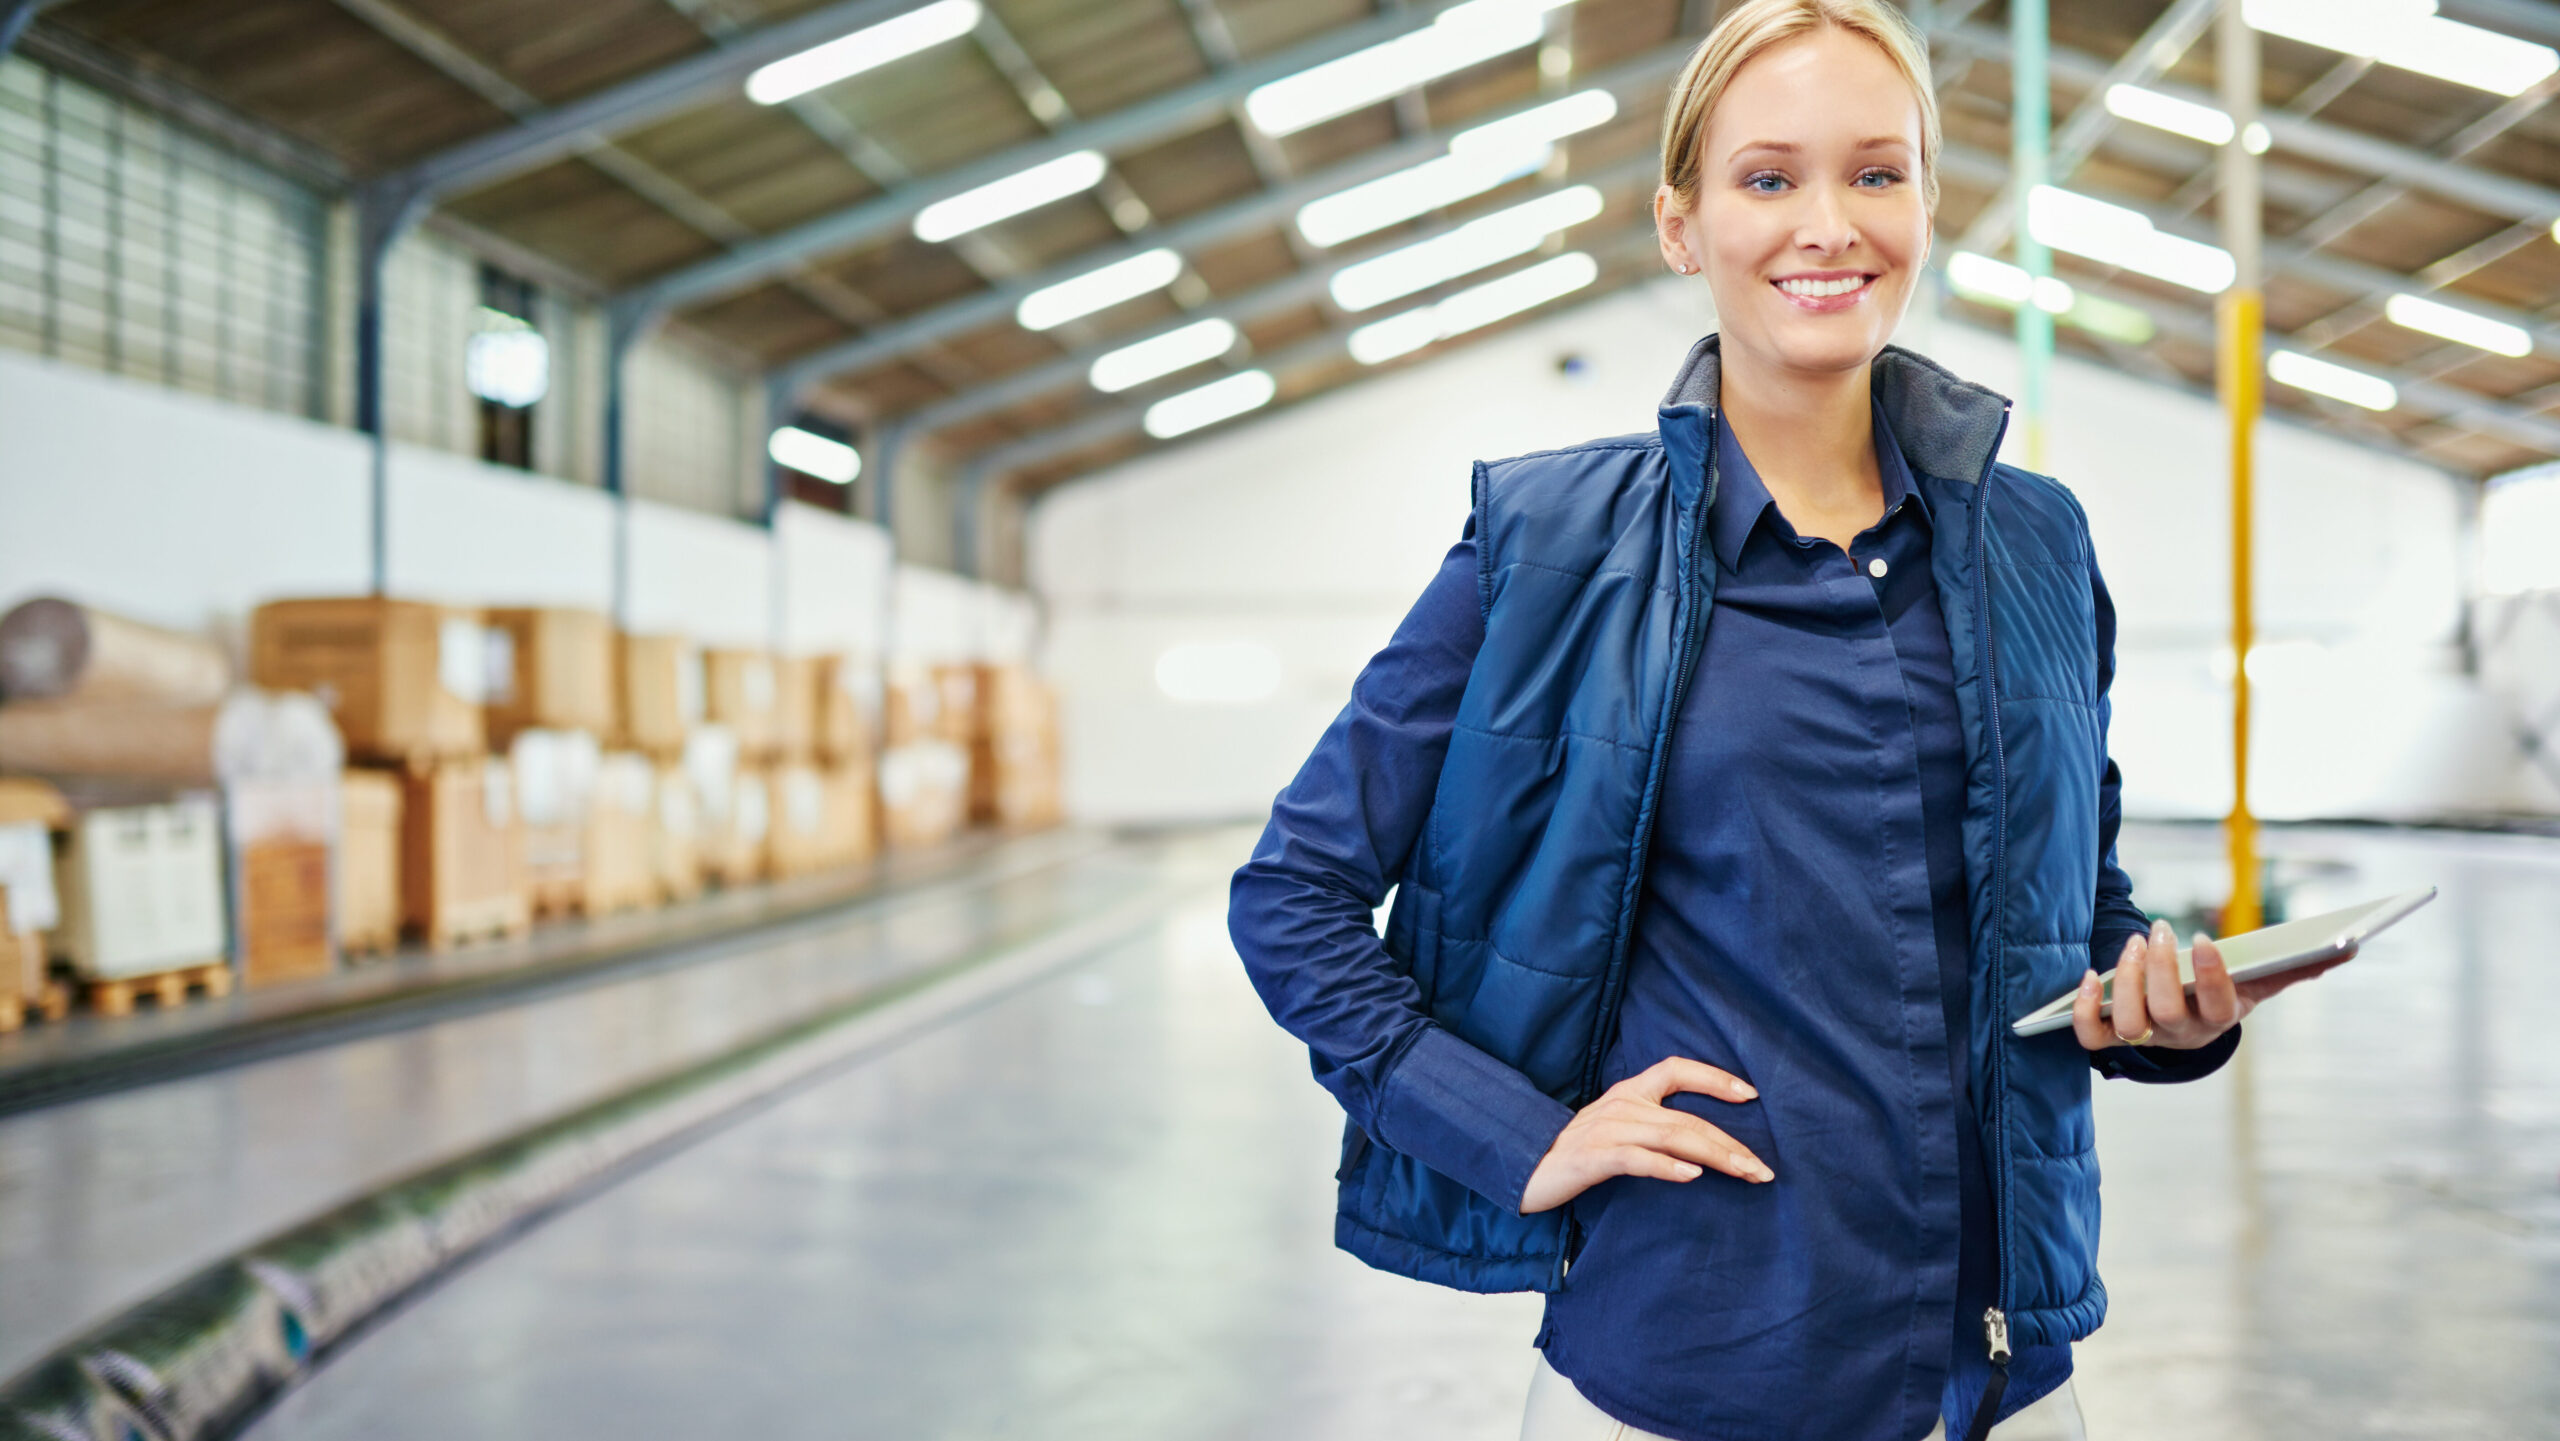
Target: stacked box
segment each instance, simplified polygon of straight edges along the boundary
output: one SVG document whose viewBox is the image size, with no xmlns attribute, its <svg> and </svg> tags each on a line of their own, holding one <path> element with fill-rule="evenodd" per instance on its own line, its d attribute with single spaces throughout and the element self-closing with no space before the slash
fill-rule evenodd
<svg viewBox="0 0 2560 1441">
<path fill-rule="evenodd" d="M 610 734 L 615 748 L 639 752 L 660 763 L 671 762 L 681 757 L 689 730 L 705 721 L 705 684 L 702 652 L 679 636 L 623 634 L 616 640 L 613 690 L 614 724 Z"/>
<path fill-rule="evenodd" d="M 587 816 L 583 884 L 578 908 L 589 917 L 648 906 L 658 898 L 656 773 L 646 757 L 629 751 L 603 755 Z"/>
<path fill-rule="evenodd" d="M 111 981 L 227 962 L 228 951 L 220 815 L 211 796 L 190 795 L 168 804 L 97 808 L 80 813 L 71 823 L 68 844 L 56 865 L 55 883 L 61 914 L 55 945 L 82 978 Z"/>
<path fill-rule="evenodd" d="M 1024 666 L 989 666 L 980 673 L 981 722 L 974 745 L 970 779 L 970 818 L 1011 828 L 1030 828 L 1057 824 L 1063 817 L 1058 706 L 1054 690 Z"/>
<path fill-rule="evenodd" d="M 23 778 L 0 777 L 0 1030 L 17 1030 L 30 1008 L 50 1019 L 59 1019 L 68 1006 L 68 989 L 51 982 L 45 933 L 58 925 L 59 909 L 55 885 L 52 832 L 69 824 L 70 812 L 60 793 L 47 783 Z"/>
<path fill-rule="evenodd" d="M 682 766 L 659 766 L 655 771 L 655 823 L 652 833 L 653 869 L 657 897 L 668 902 L 687 900 L 700 894 L 704 883 L 699 847 L 699 809 L 693 779 Z"/>
<path fill-rule="evenodd" d="M 402 803 L 402 902 L 404 922 L 439 950 L 478 938 L 519 934 L 530 928 L 530 904 L 523 873 L 523 832 L 515 807 L 512 773 L 504 760 L 483 757 L 440 762 L 405 773 Z"/>
<path fill-rule="evenodd" d="M 705 878 L 726 887 L 748 885 L 765 878 L 769 872 L 772 820 L 770 773 L 761 767 L 743 765 L 732 775 L 728 798 L 717 816 L 706 815 L 698 837 L 698 852 Z"/>
<path fill-rule="evenodd" d="M 317 777 L 267 776 L 239 778 L 225 789 L 225 821 L 233 874 L 233 935 L 235 959 L 244 983 L 254 986 L 324 974 L 336 968 L 337 954 L 331 869 L 344 807 L 341 774 L 334 769 Z"/>
<path fill-rule="evenodd" d="M 764 652 L 738 649 L 707 649 L 703 653 L 705 721 L 726 728 L 734 738 L 740 759 L 751 763 L 775 757 L 780 742 L 779 683 L 773 658 Z"/>
<path fill-rule="evenodd" d="M 569 608 L 501 608 L 488 611 L 489 687 L 484 708 L 488 742 L 493 749 L 506 750 L 518 734 L 531 729 L 583 731 L 602 737 L 614 728 L 615 633 L 605 617 L 592 611 Z"/>
<path fill-rule="evenodd" d="M 965 822 L 968 797 L 968 756 L 964 745 L 949 738 L 955 734 L 965 737 L 972 723 L 966 716 L 953 716 L 945 702 L 950 691 L 935 672 L 905 666 L 888 674 L 883 695 L 884 742 L 877 763 L 880 833 L 888 846 L 897 850 L 934 845 L 954 837 Z"/>
<path fill-rule="evenodd" d="M 818 656 L 777 658 L 774 662 L 776 701 L 773 756 L 786 763 L 807 763 L 817 756 L 819 736 L 819 686 L 825 662 Z"/>
<path fill-rule="evenodd" d="M 486 746 L 481 705 L 488 689 L 489 646 L 483 622 L 476 612 L 379 597 L 279 601 L 260 606 L 253 616 L 249 643 L 253 683 L 272 689 L 310 691 L 329 708 L 351 756 L 394 765 L 427 765 L 442 759 L 478 755 Z"/>
<path fill-rule="evenodd" d="M 770 851 L 773 874 L 784 877 L 858 865 L 870 860 L 876 851 L 871 767 L 860 764 L 828 766 L 786 764 L 772 772 L 773 798 Z"/>
<path fill-rule="evenodd" d="M 401 787 L 396 777 L 380 771 L 349 770 L 341 777 L 341 812 L 336 900 L 338 945 L 342 953 L 388 954 L 396 948 L 401 923 L 400 870 Z"/>
<path fill-rule="evenodd" d="M 867 765 L 875 753 L 875 730 L 881 708 L 881 678 L 877 667 L 844 654 L 818 657 L 815 749 L 818 760 L 829 765 Z"/>
<path fill-rule="evenodd" d="M 547 917 L 582 913 L 585 908 L 589 816 L 602 756 L 596 737 L 583 731 L 537 729 L 518 732 L 507 755 L 522 832 L 524 884 L 534 916 Z"/>
</svg>

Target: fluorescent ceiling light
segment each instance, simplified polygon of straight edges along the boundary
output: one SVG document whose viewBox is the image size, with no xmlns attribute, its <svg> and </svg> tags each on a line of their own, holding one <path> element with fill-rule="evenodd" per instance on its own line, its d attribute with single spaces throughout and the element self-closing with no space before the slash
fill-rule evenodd
<svg viewBox="0 0 2560 1441">
<path fill-rule="evenodd" d="M 983 10 L 977 0 L 940 0 L 757 69 L 747 78 L 746 95 L 757 103 L 771 106 L 970 33 L 979 25 Z"/>
<path fill-rule="evenodd" d="M 1121 260 L 1027 294 L 1017 307 L 1017 321 L 1025 328 L 1040 332 L 1170 285 L 1179 276 L 1184 262 L 1174 250 L 1160 248 Z"/>
<path fill-rule="evenodd" d="M 1244 102 L 1249 120 L 1266 135 L 1278 138 L 1392 97 L 1437 78 L 1539 42 L 1543 33 L 1543 14 L 1572 0 L 1470 0 L 1441 13 L 1429 26 L 1255 88 Z"/>
<path fill-rule="evenodd" d="M 2504 96 L 2515 96 L 2560 70 L 2560 53 L 2549 47 L 2440 17 L 2434 0 L 2245 0 L 2243 15 L 2248 24 L 2261 31 Z"/>
<path fill-rule="evenodd" d="M 2132 85 L 2114 83 L 2105 92 L 2105 108 L 2117 117 L 2215 145 L 2227 144 L 2235 133 L 2231 117 L 2224 111 Z"/>
<path fill-rule="evenodd" d="M 1257 369 L 1235 374 L 1157 402 L 1146 409 L 1142 424 L 1148 434 L 1159 439 L 1171 438 L 1266 405 L 1276 393 L 1276 382 L 1268 372 Z"/>
<path fill-rule="evenodd" d="M 1480 153 L 1542 151 L 1546 145 L 1612 121 L 1619 111 L 1616 96 L 1606 89 L 1592 89 L 1532 108 L 1515 115 L 1457 133 L 1450 138 L 1448 150 L 1452 156 Z"/>
<path fill-rule="evenodd" d="M 2228 289 L 2236 277 L 2236 265 L 2228 251 L 2158 231 L 2148 217 L 2139 212 L 2050 186 L 2036 186 L 2029 196 L 2029 231 L 2036 240 L 2048 246 L 2212 295 Z"/>
<path fill-rule="evenodd" d="M 2394 324 L 2510 357 L 2524 357 L 2533 351 L 2531 336 L 2520 327 L 2409 294 L 2395 294 L 2386 303 L 2386 315 Z"/>
<path fill-rule="evenodd" d="M 1375 365 L 1443 339 L 1477 329 L 1588 286 L 1598 277 L 1597 261 L 1583 252 L 1571 252 L 1455 293 L 1436 303 L 1355 329 L 1348 338 L 1349 353 L 1362 364 Z"/>
<path fill-rule="evenodd" d="M 2060 314 L 2064 322 L 2084 331 L 2128 345 L 2146 344 L 2156 335 L 2156 325 L 2148 314 L 2135 307 L 2083 292 L 2075 294 L 2069 307 Z"/>
<path fill-rule="evenodd" d="M 2149 316 L 2137 308 L 2077 291 L 2057 277 L 2032 277 L 2022 268 L 1971 252 L 1958 251 L 1949 257 L 1946 269 L 1949 286 L 1959 294 L 1979 302 L 2014 310 L 2033 297 L 2036 306 L 2087 332 L 2127 344 L 2147 343 L 2157 330 Z"/>
<path fill-rule="evenodd" d="M 1335 274 L 1328 287 L 1335 302 L 1347 311 L 1366 310 L 1536 249 L 1549 234 L 1589 220 L 1601 212 L 1604 202 L 1594 186 L 1578 185 L 1480 217 L 1438 236 L 1347 267 Z"/>
<path fill-rule="evenodd" d="M 2279 349 L 2270 355 L 2266 366 L 2269 377 L 2284 385 L 2376 411 L 2390 410 L 2397 405 L 2397 389 L 2387 380 L 2292 351 Z"/>
<path fill-rule="evenodd" d="M 1541 168 L 1551 150 L 1539 143 L 1527 149 L 1484 150 L 1462 155 L 1454 153 L 1343 190 L 1308 203 L 1297 214 L 1295 224 L 1308 243 L 1327 248 L 1484 192 Z"/>
<path fill-rule="evenodd" d="M 772 431 L 768 443 L 768 455 L 777 464 L 839 485 L 850 484 L 861 472 L 860 453 L 853 447 L 796 427 L 786 426 Z"/>
<path fill-rule="evenodd" d="M 924 207 L 914 219 L 914 234 L 927 242 L 944 241 L 1095 187 L 1105 175 L 1107 163 L 1099 151 L 1085 150 L 1060 157 Z"/>
<path fill-rule="evenodd" d="M 1205 319 L 1098 356 L 1089 371 L 1089 381 L 1097 389 L 1112 394 L 1226 354 L 1236 342 L 1237 328 L 1225 319 Z"/>
</svg>

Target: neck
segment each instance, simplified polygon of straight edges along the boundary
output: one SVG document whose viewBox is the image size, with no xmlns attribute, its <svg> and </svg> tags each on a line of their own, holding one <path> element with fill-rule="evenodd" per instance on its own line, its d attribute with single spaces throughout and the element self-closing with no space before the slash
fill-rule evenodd
<svg viewBox="0 0 2560 1441">
<path fill-rule="evenodd" d="M 1869 365 L 1820 375 L 1784 371 L 1728 346 L 1723 355 L 1719 408 L 1783 511 L 1791 497 L 1821 510 L 1856 508 L 1862 501 L 1880 496 L 1881 479 L 1875 461 Z"/>
</svg>

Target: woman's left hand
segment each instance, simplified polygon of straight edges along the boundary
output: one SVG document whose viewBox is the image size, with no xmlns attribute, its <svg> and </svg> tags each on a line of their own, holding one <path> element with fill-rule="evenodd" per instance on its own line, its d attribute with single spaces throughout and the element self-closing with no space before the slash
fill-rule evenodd
<svg viewBox="0 0 2560 1441">
<path fill-rule="evenodd" d="M 2188 1050 L 2204 1047 L 2225 1033 L 2263 1001 L 2300 982 L 2311 980 L 2353 957 L 2354 952 L 2320 964 L 2261 979 L 2235 984 L 2212 939 L 2199 935 L 2193 943 L 2195 995 L 2187 998 L 2178 970 L 2176 934 L 2166 921 L 2157 921 L 2147 936 L 2130 937 L 2116 971 L 2109 1016 L 2100 1014 L 2100 976 L 2094 969 L 2085 973 L 2074 1006 L 2074 1033 L 2086 1050 L 2128 1045 Z"/>
</svg>

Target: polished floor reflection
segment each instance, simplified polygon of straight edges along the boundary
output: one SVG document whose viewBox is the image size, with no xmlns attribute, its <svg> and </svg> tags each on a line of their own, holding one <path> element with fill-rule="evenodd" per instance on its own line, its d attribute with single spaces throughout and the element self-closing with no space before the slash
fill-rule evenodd
<svg viewBox="0 0 2560 1441">
<path fill-rule="evenodd" d="M 1062 891 L 1174 882 L 1164 919 L 1144 935 L 798 1089 L 488 1253 L 352 1344 L 251 1428 L 259 1438 L 618 1437 L 1171 1438 L 1509 1438 L 1528 1379 L 1535 1298 L 1462 1296 L 1369 1272 L 1329 1245 L 1337 1114 L 1256 1002 L 1223 938 L 1222 878 L 1248 838 L 1224 831 L 1057 873 L 1017 919 L 1077 910 Z M 2547 983 L 2560 921 L 2560 846 L 2548 841 L 2329 829 L 2272 836 L 2296 914 L 2426 882 L 2444 896 L 2339 973 L 2286 997 L 2252 1021 L 2243 1063 L 2195 1087 L 2100 1089 L 2111 1322 L 2080 1350 L 2081 1397 L 2098 1441 L 2325 1441 L 2345 1437 L 2545 1437 L 2560 1431 L 2560 998 Z M 2217 839 L 2202 829 L 2139 828 L 2125 846 L 2146 904 L 2179 909 L 2213 888 Z M 202 1099 L 192 1115 L 245 1104 L 239 1090 Z"/>
</svg>

